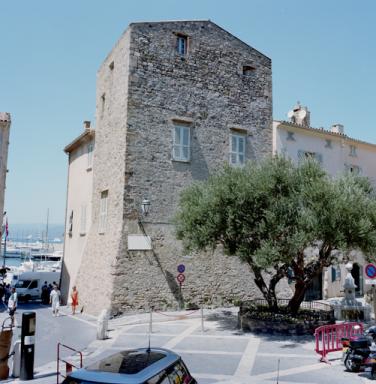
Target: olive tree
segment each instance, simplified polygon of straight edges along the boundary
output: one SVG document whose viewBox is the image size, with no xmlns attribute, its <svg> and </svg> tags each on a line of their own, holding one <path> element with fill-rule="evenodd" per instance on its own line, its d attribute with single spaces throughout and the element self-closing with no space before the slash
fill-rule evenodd
<svg viewBox="0 0 376 384">
<path fill-rule="evenodd" d="M 281 157 L 274 157 L 258 163 L 250 162 L 243 168 L 226 167 L 210 177 L 207 181 L 195 183 L 182 192 L 178 211 L 175 219 L 177 239 L 181 239 L 186 251 L 212 249 L 221 246 L 226 254 L 239 257 L 244 263 L 248 264 L 253 274 L 255 283 L 271 308 L 277 309 L 276 287 L 279 281 L 287 276 L 295 280 L 295 289 L 288 306 L 293 314 L 297 311 L 312 280 L 326 267 L 338 262 L 340 257 L 350 250 L 360 249 L 369 259 L 376 248 L 376 201 L 374 191 L 367 179 L 349 175 L 333 179 L 327 175 L 316 161 L 312 160 L 305 161 L 296 166 L 290 161 Z M 305 250 L 309 247 L 315 247 L 318 251 L 316 256 L 306 257 Z"/>
</svg>

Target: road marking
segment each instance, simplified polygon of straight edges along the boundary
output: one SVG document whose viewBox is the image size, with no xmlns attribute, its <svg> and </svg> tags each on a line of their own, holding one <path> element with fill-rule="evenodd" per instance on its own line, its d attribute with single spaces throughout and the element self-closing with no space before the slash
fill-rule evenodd
<svg viewBox="0 0 376 384">
<path fill-rule="evenodd" d="M 335 365 L 339 365 L 339 363 L 326 364 L 322 363 L 317 363 L 315 364 L 302 366 L 279 371 L 279 377 L 284 376 L 295 374 L 302 373 L 310 371 L 323 369 L 328 368 L 329 368 Z M 278 376 L 278 371 L 273 371 L 275 372 L 270 372 L 253 376 L 252 377 L 252 378 L 259 379 L 272 379 Z"/>
<path fill-rule="evenodd" d="M 226 335 L 222 336 L 214 335 L 207 335 L 193 334 L 190 336 L 197 338 L 206 338 L 211 339 L 209 338 L 220 339 L 227 339 L 232 340 L 230 339 L 237 340 L 249 340 L 251 336 L 234 336 Z M 178 334 L 176 333 L 166 333 L 155 331 L 153 329 L 153 331 L 152 335 L 157 336 L 175 336 Z M 124 332 L 124 334 L 138 336 L 143 336 L 149 332 L 147 331 L 143 332 Z M 133 325 L 137 327 L 138 324 Z"/>
<path fill-rule="evenodd" d="M 298 358 L 315 359 L 317 362 L 317 355 L 313 354 L 314 355 L 295 354 L 291 354 L 265 353 L 257 353 L 257 356 L 275 357 L 282 358 Z"/>
<path fill-rule="evenodd" d="M 245 376 L 249 377 L 251 373 L 255 360 L 258 348 L 261 340 L 255 337 L 252 337 L 249 341 L 241 359 L 234 375 L 235 377 L 240 376 L 244 377 Z"/>
<path fill-rule="evenodd" d="M 195 324 L 194 324 L 189 327 L 179 335 L 178 335 L 174 337 L 168 342 L 164 345 L 164 348 L 171 349 L 173 348 L 185 338 L 193 333 L 201 324 L 200 322 L 195 322 Z"/>
<path fill-rule="evenodd" d="M 216 355 L 220 355 L 237 356 L 241 356 L 244 354 L 241 352 L 229 352 L 225 351 L 205 350 L 192 350 L 178 349 L 174 349 L 174 352 L 176 352 L 180 354 L 186 353 L 195 354 Z"/>
</svg>

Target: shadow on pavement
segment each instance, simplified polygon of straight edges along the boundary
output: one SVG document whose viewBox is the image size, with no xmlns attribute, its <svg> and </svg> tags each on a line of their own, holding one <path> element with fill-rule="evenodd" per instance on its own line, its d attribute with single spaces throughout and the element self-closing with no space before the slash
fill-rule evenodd
<svg viewBox="0 0 376 384">
<path fill-rule="evenodd" d="M 205 321 L 213 321 L 218 322 L 219 326 L 218 330 L 222 330 L 233 331 L 238 334 L 242 334 L 243 333 L 238 327 L 238 322 L 237 313 L 235 313 L 231 311 L 226 310 L 222 310 L 222 311 L 207 315 L 205 318 Z"/>
<path fill-rule="evenodd" d="M 213 314 L 206 315 L 206 321 L 215 321 L 219 323 L 219 330 L 223 330 L 232 331 L 236 334 L 252 334 L 266 341 L 277 342 L 285 342 L 287 343 L 280 348 L 293 349 L 307 343 L 313 342 L 315 339 L 313 335 L 299 335 L 277 334 L 267 333 L 267 331 L 259 333 L 249 332 L 245 332 L 240 329 L 238 325 L 238 320 L 237 313 L 227 310 L 223 310 Z"/>
</svg>

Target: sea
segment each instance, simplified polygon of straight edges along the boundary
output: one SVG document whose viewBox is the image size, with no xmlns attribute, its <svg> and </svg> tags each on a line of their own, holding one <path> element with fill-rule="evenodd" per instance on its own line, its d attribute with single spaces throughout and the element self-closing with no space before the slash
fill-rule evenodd
<svg viewBox="0 0 376 384">
<path fill-rule="evenodd" d="M 5 248 L 3 239 L 1 246 L 0 257 L 0 267 L 4 265 L 7 266 L 17 266 L 21 265 L 21 263 L 30 259 L 30 251 L 27 251 L 22 254 L 8 253 L 7 251 L 4 258 L 4 252 Z M 30 238 L 21 238 L 13 239 L 10 237 L 7 241 L 7 249 L 12 248 L 14 249 L 18 244 L 23 246 L 28 245 L 35 247 L 36 244 L 43 248 L 45 247 L 44 242 L 37 238 L 36 239 Z M 62 250 L 62 239 L 55 237 L 48 239 L 48 246 L 50 250 Z"/>
</svg>

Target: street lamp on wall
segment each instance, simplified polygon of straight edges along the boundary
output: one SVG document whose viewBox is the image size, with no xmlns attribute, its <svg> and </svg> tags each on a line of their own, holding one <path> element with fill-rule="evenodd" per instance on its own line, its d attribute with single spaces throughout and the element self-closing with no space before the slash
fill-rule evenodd
<svg viewBox="0 0 376 384">
<path fill-rule="evenodd" d="M 142 214 L 145 216 L 147 216 L 149 212 L 150 206 L 150 201 L 147 199 L 143 199 L 142 204 L 141 202 L 141 206 Z"/>
</svg>

